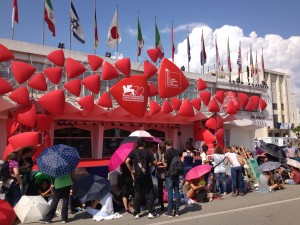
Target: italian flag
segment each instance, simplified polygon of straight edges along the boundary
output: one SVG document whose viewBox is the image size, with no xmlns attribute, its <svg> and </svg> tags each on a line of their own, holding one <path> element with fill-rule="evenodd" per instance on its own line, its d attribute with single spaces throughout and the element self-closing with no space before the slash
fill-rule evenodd
<svg viewBox="0 0 300 225">
<path fill-rule="evenodd" d="M 141 54 L 141 51 L 144 45 L 144 41 L 142 35 L 140 24 L 139 19 L 138 20 L 138 31 L 137 40 L 138 52 L 138 56 L 142 55 Z"/>
<path fill-rule="evenodd" d="M 159 54 L 159 58 L 162 59 L 164 56 L 164 51 L 161 40 L 158 28 L 156 24 L 155 25 L 155 47 L 160 50 Z"/>
<path fill-rule="evenodd" d="M 55 36 L 55 20 L 54 13 L 52 5 L 51 0 L 45 0 L 44 15 L 44 20 L 47 22 L 49 30 L 51 31 L 53 36 Z"/>
</svg>

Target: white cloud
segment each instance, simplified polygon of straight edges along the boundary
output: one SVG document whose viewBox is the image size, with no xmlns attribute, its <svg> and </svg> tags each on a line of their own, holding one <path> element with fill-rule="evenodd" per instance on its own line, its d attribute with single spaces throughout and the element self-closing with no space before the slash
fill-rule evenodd
<svg viewBox="0 0 300 225">
<path fill-rule="evenodd" d="M 265 67 L 267 69 L 285 73 L 291 76 L 293 87 L 293 92 L 300 96 L 300 81 L 298 81 L 300 76 L 300 36 L 293 36 L 287 39 L 283 39 L 281 36 L 274 34 L 270 34 L 260 37 L 253 31 L 249 34 L 244 34 L 243 29 L 236 26 L 225 25 L 220 28 L 214 30 L 206 25 L 194 23 L 190 24 L 177 26 L 173 31 L 186 31 L 187 25 L 189 26 L 190 30 L 191 59 L 190 64 L 190 72 L 201 72 L 200 57 L 201 35 L 203 29 L 204 40 L 207 57 L 207 62 L 205 65 L 205 72 L 209 67 L 212 71 L 216 60 L 215 57 L 216 53 L 215 46 L 215 34 L 217 34 L 217 42 L 221 61 L 223 64 L 224 70 L 227 71 L 227 40 L 229 36 L 231 63 L 233 69 L 233 73 L 237 73 L 237 60 L 239 44 L 241 40 L 243 71 L 248 63 L 247 61 L 247 53 L 249 58 L 250 44 L 252 45 L 252 52 L 254 64 L 256 57 L 256 50 L 257 52 L 258 69 L 261 69 L 261 60 L 262 46 L 264 50 L 263 54 Z M 175 59 L 175 63 L 180 67 L 184 65 L 187 69 L 187 40 L 185 39 L 176 46 Z M 300 107 L 300 98 L 298 98 L 297 103 Z M 165 28 L 163 32 L 168 32 Z"/>
</svg>

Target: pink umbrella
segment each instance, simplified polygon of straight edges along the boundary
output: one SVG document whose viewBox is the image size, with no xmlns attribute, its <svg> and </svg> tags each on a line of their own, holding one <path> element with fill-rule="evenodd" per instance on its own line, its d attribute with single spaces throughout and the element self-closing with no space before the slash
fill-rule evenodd
<svg viewBox="0 0 300 225">
<path fill-rule="evenodd" d="M 200 165 L 195 167 L 190 170 L 189 171 L 186 175 L 185 179 L 187 180 L 191 180 L 199 178 L 207 173 L 211 171 L 212 166 L 208 164 L 202 164 L 204 165 Z"/>
<path fill-rule="evenodd" d="M 135 143 L 136 142 L 129 142 L 127 143 L 121 144 L 117 150 L 115 151 L 110 160 L 109 166 L 109 171 L 113 171 L 117 169 L 126 159 L 131 151 L 133 150 Z"/>
</svg>

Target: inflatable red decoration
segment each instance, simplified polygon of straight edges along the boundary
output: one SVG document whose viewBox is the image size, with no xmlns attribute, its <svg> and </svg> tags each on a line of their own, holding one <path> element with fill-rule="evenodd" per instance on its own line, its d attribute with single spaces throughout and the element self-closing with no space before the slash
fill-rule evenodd
<svg viewBox="0 0 300 225">
<path fill-rule="evenodd" d="M 251 96 L 249 99 L 249 101 L 251 101 L 253 106 L 253 110 L 256 111 L 258 109 L 260 98 L 259 96 Z"/>
<path fill-rule="evenodd" d="M 26 86 L 23 86 L 15 90 L 9 94 L 9 98 L 16 102 L 17 103 L 21 105 L 28 106 L 30 102 L 29 97 L 29 93 Z"/>
<path fill-rule="evenodd" d="M 64 111 L 65 102 L 65 98 L 63 90 L 55 90 L 50 92 L 49 92 L 38 99 L 38 102 L 44 109 L 57 116 L 61 116 Z M 49 104 L 50 103 L 52 104 Z"/>
<path fill-rule="evenodd" d="M 32 104 L 32 105 L 28 107 L 24 107 L 17 110 L 14 114 L 16 116 L 14 116 L 17 120 L 18 122 L 29 127 L 34 127 L 36 120 L 36 109 L 34 104 Z"/>
<path fill-rule="evenodd" d="M 162 113 L 167 114 L 172 112 L 173 110 L 173 109 L 169 101 L 168 100 L 164 100 L 162 107 Z"/>
<path fill-rule="evenodd" d="M 205 122 L 205 126 L 209 128 L 209 129 L 216 130 L 217 128 L 216 118 L 212 116 L 213 117 L 211 117 Z"/>
<path fill-rule="evenodd" d="M 224 141 L 224 132 L 223 128 L 221 128 L 217 130 L 216 135 L 216 137 L 219 144 L 219 142 L 223 143 Z"/>
<path fill-rule="evenodd" d="M 64 65 L 65 60 L 64 51 L 62 49 L 58 49 L 53 51 L 47 55 L 48 60 L 55 64 L 56 65 L 60 67 L 63 67 Z"/>
<path fill-rule="evenodd" d="M 3 62 L 8 61 L 14 58 L 14 56 L 12 52 L 7 48 L 1 44 L 0 45 L 0 62 Z"/>
<path fill-rule="evenodd" d="M 236 114 L 237 112 L 236 108 L 233 101 L 230 101 L 227 106 L 226 111 L 228 114 Z"/>
<path fill-rule="evenodd" d="M 182 102 L 183 101 L 177 98 L 171 98 L 170 101 L 171 99 L 172 106 L 175 111 L 178 111 L 180 108 Z"/>
<path fill-rule="evenodd" d="M 40 155 L 45 148 L 45 145 L 44 144 L 40 144 L 34 153 L 33 157 L 32 158 L 33 161 L 36 162 L 37 157 Z"/>
<path fill-rule="evenodd" d="M 248 97 L 249 99 L 248 95 L 242 92 L 238 92 L 238 101 L 241 108 L 242 109 L 245 107 L 248 102 Z"/>
<path fill-rule="evenodd" d="M 4 151 L 3 156 L 3 160 L 7 160 L 7 156 L 12 152 L 14 151 L 13 147 L 8 143 L 8 144 L 5 150 Z"/>
<path fill-rule="evenodd" d="M 39 74 L 34 75 L 28 83 L 28 86 L 37 90 L 43 91 L 47 91 L 47 85 L 45 77 L 42 73 L 37 73 Z"/>
<path fill-rule="evenodd" d="M 93 95 L 86 95 L 88 96 L 82 97 L 82 98 L 78 100 L 78 104 L 84 109 L 90 112 L 93 111 L 94 107 L 94 99 Z"/>
<path fill-rule="evenodd" d="M 158 70 L 153 64 L 146 60 L 145 62 L 144 60 L 144 73 L 147 78 L 149 78 L 156 74 Z"/>
<path fill-rule="evenodd" d="M 200 111 L 201 107 L 201 99 L 200 98 L 196 98 L 192 100 L 191 103 L 196 110 L 199 111 Z"/>
<path fill-rule="evenodd" d="M 201 134 L 202 132 L 203 139 L 206 145 L 212 143 L 216 141 L 216 138 L 209 130 L 205 129 L 201 129 Z"/>
<path fill-rule="evenodd" d="M 155 63 L 156 63 L 159 56 L 160 51 L 158 50 L 160 49 L 154 48 L 152 49 L 148 49 L 147 52 L 148 55 L 151 60 Z"/>
<path fill-rule="evenodd" d="M 108 62 L 106 60 L 103 64 L 102 73 L 102 79 L 105 80 L 110 80 L 118 77 L 119 75 L 118 71 Z"/>
<path fill-rule="evenodd" d="M 220 110 L 219 104 L 218 103 L 216 99 L 214 98 L 212 98 L 208 106 L 208 110 L 211 112 L 219 112 Z"/>
<path fill-rule="evenodd" d="M 223 118 L 219 116 L 216 116 L 216 128 L 218 129 L 219 128 L 223 128 Z"/>
<path fill-rule="evenodd" d="M 149 97 L 155 96 L 159 93 L 158 92 L 156 88 L 153 83 L 149 82 L 148 84 L 149 88 Z"/>
<path fill-rule="evenodd" d="M 265 100 L 261 98 L 260 99 L 259 103 L 261 111 L 263 111 L 267 106 L 267 104 Z"/>
<path fill-rule="evenodd" d="M 193 117 L 194 115 L 194 110 L 192 105 L 189 99 L 185 99 L 180 108 L 179 114 L 182 116 L 187 117 Z"/>
<path fill-rule="evenodd" d="M 66 69 L 67 78 L 74 78 L 82 74 L 86 71 L 85 67 L 79 62 L 71 58 L 67 58 L 66 61 L 65 69 Z"/>
<path fill-rule="evenodd" d="M 160 112 L 161 110 L 161 106 L 156 102 L 152 100 L 150 102 L 150 115 L 152 116 Z"/>
<path fill-rule="evenodd" d="M 97 103 L 99 106 L 108 108 L 112 108 L 113 104 L 112 106 L 112 101 L 109 94 L 107 93 L 109 92 L 104 92 L 100 97 Z"/>
<path fill-rule="evenodd" d="M 11 68 L 14 76 L 16 80 L 19 84 L 21 84 L 27 81 L 34 73 L 36 69 L 35 67 L 26 63 L 17 61 L 13 61 L 11 64 Z"/>
<path fill-rule="evenodd" d="M 222 104 L 223 104 L 224 98 L 224 90 L 219 90 L 215 93 L 215 97 L 218 101 L 219 102 Z"/>
<path fill-rule="evenodd" d="M 206 82 L 204 82 L 200 77 L 198 80 L 198 91 L 201 91 L 207 88 L 207 86 Z"/>
<path fill-rule="evenodd" d="M 56 85 L 60 82 L 62 75 L 62 68 L 60 67 L 50 67 L 52 68 L 48 68 L 44 69 L 44 73 L 49 80 L 54 84 Z"/>
<path fill-rule="evenodd" d="M 19 127 L 19 123 L 13 119 L 11 118 L 7 118 L 6 121 L 6 130 L 7 136 L 10 136 L 14 134 L 15 132 Z"/>
<path fill-rule="evenodd" d="M 45 132 L 45 146 L 47 147 L 52 146 L 51 141 L 51 137 L 49 133 L 50 132 Z"/>
<path fill-rule="evenodd" d="M 51 130 L 50 129 L 50 128 L 53 118 L 45 114 L 37 114 L 36 119 L 37 119 L 37 123 L 38 129 L 42 132 Z"/>
<path fill-rule="evenodd" d="M 246 111 L 252 112 L 254 108 L 253 109 L 253 105 L 252 101 L 249 100 L 245 108 Z"/>
<path fill-rule="evenodd" d="M 89 64 L 93 71 L 94 71 L 98 70 L 101 66 L 103 62 L 103 59 L 100 57 L 96 55 L 89 55 L 87 56 Z"/>
<path fill-rule="evenodd" d="M 200 96 L 203 103 L 207 106 L 209 104 L 211 96 L 211 92 L 205 91 L 201 92 L 200 91 Z"/>
<path fill-rule="evenodd" d="M 85 78 L 81 81 L 84 86 L 95 94 L 98 94 L 100 90 L 101 82 L 100 84 L 100 79 L 99 75 L 95 74 L 90 76 L 89 76 Z"/>
<path fill-rule="evenodd" d="M 183 73 L 174 63 L 169 60 L 165 58 L 163 58 L 162 63 L 161 63 L 158 75 L 158 88 L 159 94 L 161 98 L 168 98 L 173 97 L 181 93 L 188 88 L 189 84 L 188 80 Z"/>
<path fill-rule="evenodd" d="M 23 132 L 10 137 L 8 140 L 9 143 L 12 147 L 15 150 L 19 148 L 25 147 L 27 146 L 31 146 L 35 147 L 38 145 L 38 141 L 39 133 L 37 132 Z"/>
<path fill-rule="evenodd" d="M 232 101 L 234 106 L 237 108 L 235 109 L 239 109 L 239 104 L 236 97 L 236 93 L 231 91 L 227 91 L 226 93 L 225 91 L 225 96 L 224 101 L 222 105 L 222 108 L 227 108 L 228 103 Z"/>
<path fill-rule="evenodd" d="M 7 93 L 12 91 L 13 89 L 13 88 L 7 81 L 0 77 L 0 95 L 3 95 Z"/>
<path fill-rule="evenodd" d="M 130 59 L 128 58 L 124 58 L 119 60 L 115 63 L 115 67 L 122 73 L 127 77 L 130 77 L 131 66 Z"/>
<path fill-rule="evenodd" d="M 149 90 L 147 82 L 147 78 L 143 75 L 135 75 L 137 76 L 126 78 L 124 78 L 117 83 L 112 87 L 111 86 L 110 91 L 112 95 L 116 100 L 122 108 L 123 108 L 128 112 L 139 117 L 143 117 L 146 111 L 147 104 L 148 102 Z"/>
<path fill-rule="evenodd" d="M 79 79 L 75 79 L 73 80 L 72 80 L 64 84 L 65 89 L 66 89 L 72 94 L 78 97 L 80 96 L 81 88 L 81 81 Z"/>
</svg>

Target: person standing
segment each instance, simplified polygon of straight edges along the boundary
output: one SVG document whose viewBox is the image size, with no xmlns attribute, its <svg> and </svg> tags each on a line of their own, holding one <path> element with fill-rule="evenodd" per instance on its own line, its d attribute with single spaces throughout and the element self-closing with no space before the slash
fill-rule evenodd
<svg viewBox="0 0 300 225">
<path fill-rule="evenodd" d="M 21 153 L 22 158 L 19 162 L 19 165 L 20 173 L 22 177 L 22 195 L 26 195 L 27 193 L 28 186 L 31 180 L 31 175 L 33 164 L 34 164 L 32 158 L 32 149 L 28 147 L 27 147 L 23 149 Z"/>
<path fill-rule="evenodd" d="M 216 180 L 216 191 L 218 191 L 223 195 L 226 195 L 226 167 L 227 161 L 222 148 L 221 146 L 216 146 L 215 149 L 213 156 L 214 173 Z M 219 190 L 220 184 L 220 180 L 221 182 L 221 187 L 220 192 Z"/>
<path fill-rule="evenodd" d="M 294 146 L 292 146 L 292 142 L 288 142 L 287 145 L 287 146 L 284 150 L 286 154 L 287 158 L 294 159 L 296 158 L 297 154 L 296 155 L 297 151 L 297 148 Z"/>
<path fill-rule="evenodd" d="M 122 163 L 120 167 L 121 169 L 121 177 L 122 183 L 121 187 L 122 193 L 122 200 L 125 210 L 126 213 L 132 213 L 131 209 L 132 209 L 129 205 L 130 196 L 134 196 L 133 181 L 133 179 L 130 172 L 125 163 Z"/>
<path fill-rule="evenodd" d="M 166 151 L 164 157 L 164 164 L 166 168 L 166 186 L 168 197 L 168 208 L 166 213 L 164 214 L 169 217 L 178 216 L 179 216 L 180 197 L 179 192 L 179 185 L 180 179 L 179 181 L 179 176 L 171 176 L 169 172 L 170 167 L 173 157 L 178 156 L 180 155 L 178 150 L 177 150 L 173 148 L 173 144 L 171 140 L 166 140 L 164 144 L 166 148 Z M 173 201 L 173 192 L 174 190 L 175 198 L 175 206 L 174 208 Z"/>
<path fill-rule="evenodd" d="M 208 149 L 208 146 L 207 145 L 203 145 L 202 148 L 202 152 L 200 156 L 201 156 L 202 164 L 209 164 L 210 161 L 209 161 L 207 153 Z"/>
<path fill-rule="evenodd" d="M 141 200 L 142 202 L 142 194 L 144 193 L 146 198 L 148 213 L 149 211 L 148 218 L 152 219 L 159 216 L 159 215 L 155 213 L 154 202 L 153 188 L 153 184 L 151 174 L 151 164 L 155 166 L 157 165 L 157 161 L 155 159 L 153 154 L 150 149 L 145 149 L 145 139 L 139 138 L 136 143 L 137 147 L 131 152 L 126 160 L 127 167 L 131 173 L 134 183 L 134 215 L 133 213 L 135 219 L 139 219 Z M 132 161 L 133 166 L 130 165 Z"/>
<path fill-rule="evenodd" d="M 51 188 L 53 188 L 53 196 L 49 211 L 40 221 L 40 223 L 51 223 L 52 220 L 54 216 L 60 199 L 62 199 L 63 202 L 62 207 L 61 217 L 62 219 L 62 223 L 67 223 L 68 221 L 68 209 L 70 193 L 72 183 L 72 179 L 70 173 L 59 177 L 56 177 L 54 181 L 54 186 L 52 183 Z"/>
<path fill-rule="evenodd" d="M 190 143 L 188 142 L 186 145 L 185 150 L 182 155 L 182 159 L 184 164 L 184 173 L 183 177 L 185 178 L 186 175 L 189 170 L 193 168 L 195 160 L 195 157 L 193 152 L 192 151 L 192 147 Z"/>
</svg>

